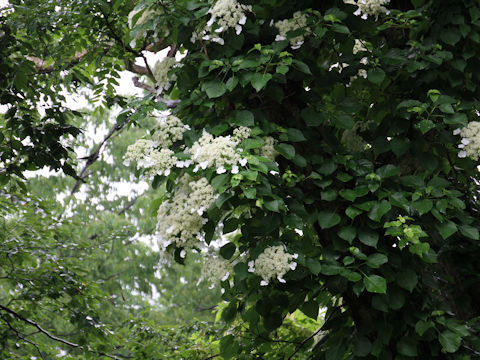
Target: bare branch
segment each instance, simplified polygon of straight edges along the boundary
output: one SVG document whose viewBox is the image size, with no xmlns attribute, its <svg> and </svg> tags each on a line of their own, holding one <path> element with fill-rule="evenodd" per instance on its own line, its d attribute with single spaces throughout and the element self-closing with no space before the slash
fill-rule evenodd
<svg viewBox="0 0 480 360">
<path fill-rule="evenodd" d="M 117 133 L 121 132 L 130 121 L 130 118 L 126 118 L 128 119 L 122 124 L 116 124 L 111 128 L 109 132 L 102 141 L 95 149 L 91 154 L 84 158 L 81 159 L 86 160 L 86 163 L 79 175 L 80 180 L 77 180 L 70 193 L 72 195 L 78 190 L 80 186 L 83 181 L 87 176 L 87 170 L 91 165 L 97 161 L 102 151 L 103 147 L 109 139 Z"/>
<path fill-rule="evenodd" d="M 44 74 L 53 72 L 55 69 L 55 62 L 48 66 L 46 66 L 46 61 L 37 57 L 28 55 L 24 57 L 27 58 L 25 59 L 32 61 L 35 65 L 34 67 L 37 72 L 40 73 Z M 84 56 L 89 52 L 85 49 L 75 54 L 75 55 L 65 67 L 65 68 L 69 68 L 79 63 Z"/>
</svg>

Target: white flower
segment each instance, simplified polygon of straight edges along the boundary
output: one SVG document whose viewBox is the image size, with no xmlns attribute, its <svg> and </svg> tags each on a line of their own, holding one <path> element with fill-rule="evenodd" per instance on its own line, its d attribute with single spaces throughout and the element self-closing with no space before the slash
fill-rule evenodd
<svg viewBox="0 0 480 360">
<path fill-rule="evenodd" d="M 474 121 L 470 122 L 466 127 L 454 130 L 454 135 L 459 135 L 462 137 L 461 142 L 457 147 L 464 150 L 459 151 L 458 156 L 461 158 L 469 157 L 477 161 L 479 160 L 480 154 L 480 122 Z"/>
<path fill-rule="evenodd" d="M 163 114 L 156 114 L 155 112 L 154 116 L 156 116 L 158 121 L 154 129 L 154 134 L 153 132 L 152 138 L 160 147 L 165 148 L 169 148 L 173 143 L 183 139 L 183 133 L 188 129 L 179 118 L 173 115 L 164 116 Z"/>
<path fill-rule="evenodd" d="M 206 220 L 201 215 L 215 202 L 216 198 L 213 188 L 209 184 L 206 178 L 201 178 L 195 182 L 189 175 L 185 174 L 180 179 L 177 189 L 173 195 L 172 199 L 163 202 L 159 208 L 157 217 L 159 233 L 163 240 L 167 242 L 176 244 L 178 247 L 191 248 L 199 245 L 203 238 L 202 228 Z"/>
<path fill-rule="evenodd" d="M 277 278 L 281 283 L 286 281 L 282 278 L 287 272 L 296 268 L 296 262 L 290 261 L 295 257 L 292 254 L 286 253 L 283 245 L 267 247 L 262 254 L 261 253 L 254 262 L 254 267 L 249 264 L 250 268 L 253 268 L 254 272 L 261 277 L 266 284 L 272 279 Z"/>
<path fill-rule="evenodd" d="M 201 274 L 201 279 L 205 280 L 213 286 L 219 282 L 227 280 L 230 274 L 231 269 L 231 265 L 228 261 L 218 257 L 210 256 L 205 259 Z"/>
<path fill-rule="evenodd" d="M 168 77 L 168 73 L 174 66 L 177 62 L 174 57 L 165 57 L 162 61 L 157 61 L 152 71 L 158 87 L 160 92 L 170 86 L 170 80 Z"/>
<path fill-rule="evenodd" d="M 344 0 L 344 3 L 351 4 L 358 6 L 358 9 L 354 13 L 354 15 L 359 16 L 361 15 L 361 18 L 365 20 L 370 16 L 374 16 L 376 21 L 378 19 L 379 15 L 384 14 L 388 14 L 388 9 L 384 5 L 388 4 L 391 0 L 356 0 L 358 1 L 350 0 Z"/>
<path fill-rule="evenodd" d="M 239 153 L 241 151 L 237 147 L 241 140 L 239 137 L 240 134 L 245 134 L 245 130 L 240 130 L 237 134 L 237 136 L 221 136 L 215 137 L 207 132 L 204 131 L 201 137 L 189 150 L 192 155 L 193 160 L 199 165 L 194 168 L 194 171 L 198 171 L 198 167 L 205 169 L 210 166 L 215 166 L 217 174 L 225 173 L 227 165 L 232 167 L 241 163 L 242 159 Z"/>
<path fill-rule="evenodd" d="M 367 51 L 367 50 L 362 41 L 358 39 L 355 39 L 355 43 L 353 49 L 353 54 L 357 54 L 359 52 Z"/>
<path fill-rule="evenodd" d="M 211 17 L 207 23 L 206 28 L 200 31 L 200 33 L 194 32 L 190 40 L 193 44 L 199 36 L 204 40 L 216 42 L 224 46 L 224 39 L 218 36 L 211 36 L 212 32 L 212 28 L 215 23 L 218 27 L 213 32 L 213 34 L 220 34 L 230 29 L 235 29 L 236 34 L 239 35 L 242 31 L 242 25 L 246 24 L 246 19 L 245 11 L 251 11 L 251 6 L 248 6 L 240 4 L 235 0 L 218 0 L 215 4 L 209 11 Z"/>
<path fill-rule="evenodd" d="M 276 140 L 272 137 L 268 136 L 264 138 L 264 144 L 260 150 L 260 156 L 267 158 L 273 161 L 278 154 L 278 153 L 274 148 L 274 146 L 276 142 Z"/>
<path fill-rule="evenodd" d="M 293 18 L 289 19 L 282 20 L 275 23 L 275 27 L 279 30 L 279 35 L 276 36 L 275 41 L 285 40 L 288 32 L 293 31 L 300 29 L 305 29 L 308 33 L 309 29 L 307 26 L 307 16 L 301 12 L 298 11 L 293 14 Z M 292 47 L 292 49 L 298 49 L 304 42 L 304 35 L 300 35 L 294 37 L 290 39 L 290 44 Z"/>
</svg>

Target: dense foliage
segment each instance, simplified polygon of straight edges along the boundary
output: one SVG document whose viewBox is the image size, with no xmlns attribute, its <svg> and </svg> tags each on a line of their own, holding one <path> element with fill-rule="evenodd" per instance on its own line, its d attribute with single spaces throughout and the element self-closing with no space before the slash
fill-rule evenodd
<svg viewBox="0 0 480 360">
<path fill-rule="evenodd" d="M 129 333 L 134 339 L 119 349 L 136 358 L 169 358 L 158 339 L 167 338 L 198 343 L 199 351 L 171 355 L 185 358 L 284 359 L 422 358 L 429 359 L 474 359 L 480 356 L 479 260 L 478 163 L 480 145 L 478 111 L 480 12 L 477 1 L 416 0 L 302 1 L 267 0 L 169 1 L 143 0 L 139 2 L 94 0 L 42 4 L 59 18 L 32 15 L 19 2 L 12 1 L 14 11 L 3 13 L 0 54 L 7 81 L 0 82 L 0 100 L 10 108 L 0 120 L 3 182 L 11 184 L 23 170 L 48 165 L 72 174 L 66 152 L 55 150 L 64 134 L 78 134 L 71 112 L 58 119 L 59 106 L 42 117 L 32 108 L 42 93 L 54 104 L 59 89 L 86 86 L 103 95 L 105 107 L 118 103 L 123 109 L 112 129 L 115 133 L 132 124 L 149 130 L 145 137 L 123 149 L 137 175 L 151 179 L 153 191 L 138 221 L 155 221 L 160 248 L 181 264 L 203 257 L 203 281 L 224 289 L 215 327 L 186 328 L 187 338 L 148 319 L 138 326 L 138 313 Z M 128 69 L 144 77 L 134 83 L 149 92 L 143 99 L 125 99 L 114 94 L 112 84 L 121 69 Z M 101 346 L 86 345 L 84 353 L 97 356 L 118 350 L 95 335 Z M 7 338 L 22 338 L 23 330 L 11 325 L 7 310 L 1 313 Z M 24 248 L 22 259 L 6 255 L 19 268 L 28 268 L 28 260 L 45 256 Z M 153 65 L 146 62 L 145 52 L 170 48 L 166 59 Z M 55 228 L 39 220 L 39 237 L 58 241 Z M 86 168 L 100 156 L 94 151 L 74 181 L 88 179 Z M 55 126 L 55 135 L 23 130 L 37 127 Z M 32 45 L 39 38 L 52 45 L 38 52 Z M 65 288 L 62 301 L 80 296 Z M 52 63 L 59 74 L 43 74 Z M 40 160 L 41 149 L 51 149 L 46 160 Z M 52 305 L 56 299 L 51 293 L 42 293 Z M 1 275 L 10 278 L 7 261 Z M 32 146 L 20 144 L 29 135 Z M 10 230 L 14 215 L 3 225 Z M 135 57 L 144 59 L 143 65 L 134 64 Z M 183 54 L 182 60 L 174 61 L 177 52 Z M 33 56 L 48 63 L 27 60 Z M 158 113 L 170 107 L 171 115 Z M 69 247 L 81 245 L 73 238 Z M 84 316 L 90 308 L 79 308 Z M 89 214 L 79 218 L 88 223 Z M 206 333 L 207 343 L 198 339 Z M 23 160 L 10 163 L 13 156 Z"/>
</svg>

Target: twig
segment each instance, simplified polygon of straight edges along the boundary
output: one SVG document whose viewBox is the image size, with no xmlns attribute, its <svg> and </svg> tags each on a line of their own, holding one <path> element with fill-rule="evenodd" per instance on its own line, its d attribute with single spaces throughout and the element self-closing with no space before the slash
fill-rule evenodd
<svg viewBox="0 0 480 360">
<path fill-rule="evenodd" d="M 1 309 L 12 315 L 17 318 L 37 328 L 40 332 L 44 334 L 51 339 L 55 341 L 60 342 L 71 347 L 77 348 L 80 346 L 79 345 L 69 341 L 60 338 L 53 335 L 47 331 L 42 328 L 39 324 L 34 321 L 24 317 L 13 310 L 9 308 L 2 305 L 0 305 L 0 309 Z"/>
<path fill-rule="evenodd" d="M 116 133 L 121 131 L 129 123 L 131 119 L 127 117 L 127 120 L 122 124 L 115 124 L 110 130 L 103 140 L 95 149 L 91 154 L 81 159 L 86 160 L 86 163 L 79 175 L 79 180 L 77 180 L 71 191 L 70 195 L 73 195 L 79 188 L 84 179 L 88 176 L 86 173 L 88 168 L 96 161 L 97 161 L 101 153 L 102 148 L 105 143 Z"/>
<path fill-rule="evenodd" d="M 141 88 L 155 95 L 157 101 L 162 102 L 168 107 L 166 108 L 175 108 L 180 102 L 180 100 L 168 100 L 163 98 L 162 96 L 158 95 L 158 91 L 153 87 L 147 84 L 141 82 L 137 76 L 135 76 L 131 79 L 136 87 Z"/>
<path fill-rule="evenodd" d="M 290 356 L 287 360 L 289 360 L 293 359 L 293 357 L 307 342 L 319 333 L 322 329 L 321 327 L 310 336 L 302 341 L 298 347 L 296 349 Z"/>
</svg>

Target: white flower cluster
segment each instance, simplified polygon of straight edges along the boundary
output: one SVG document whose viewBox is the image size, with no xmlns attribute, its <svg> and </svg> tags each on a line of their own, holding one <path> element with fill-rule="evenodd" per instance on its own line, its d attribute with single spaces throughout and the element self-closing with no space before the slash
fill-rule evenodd
<svg viewBox="0 0 480 360">
<path fill-rule="evenodd" d="M 235 129 L 234 128 L 233 134 L 234 138 L 236 138 L 240 140 L 243 140 L 249 137 L 251 133 L 251 129 L 249 127 L 241 126 Z"/>
<path fill-rule="evenodd" d="M 154 130 L 154 134 L 152 136 L 153 141 L 159 144 L 160 147 L 165 148 L 169 148 L 173 143 L 177 141 L 182 140 L 183 134 L 186 130 L 190 129 L 188 125 L 184 125 L 182 121 L 177 117 L 173 115 L 166 116 L 158 116 L 159 121 L 157 125 Z"/>
<path fill-rule="evenodd" d="M 388 9 L 384 5 L 388 4 L 391 0 L 344 0 L 344 3 L 352 4 L 358 6 L 358 9 L 353 13 L 357 16 L 361 15 L 361 18 L 365 20 L 370 16 L 374 16 L 376 21 L 380 15 L 385 13 L 388 14 Z"/>
<path fill-rule="evenodd" d="M 276 142 L 274 138 L 269 136 L 268 136 L 264 138 L 264 144 L 260 150 L 260 151 L 259 155 L 263 157 L 267 158 L 273 161 L 278 154 L 279 153 L 275 150 L 274 146 Z"/>
<path fill-rule="evenodd" d="M 205 131 L 204 131 L 200 139 L 194 143 L 190 150 L 193 159 L 197 164 L 193 171 L 196 172 L 201 168 L 202 169 L 212 166 L 216 167 L 216 171 L 218 174 L 225 173 L 227 170 L 225 166 L 231 167 L 231 171 L 234 175 L 239 172 L 239 165 L 245 166 L 247 162 L 247 158 L 242 158 L 237 147 L 241 140 L 235 136 L 221 136 L 215 137 Z"/>
<path fill-rule="evenodd" d="M 461 143 L 457 148 L 463 149 L 457 154 L 461 158 L 470 157 L 477 161 L 478 161 L 480 154 L 480 122 L 474 121 L 473 122 L 469 122 L 467 126 L 460 129 L 454 130 L 453 135 L 462 135 Z"/>
<path fill-rule="evenodd" d="M 206 28 L 198 33 L 194 32 L 190 40 L 193 43 L 199 38 L 219 43 L 219 44 L 224 45 L 224 40 L 217 35 L 226 31 L 230 28 L 234 28 L 238 36 L 241 32 L 244 24 L 246 23 L 246 17 L 245 12 L 253 9 L 249 6 L 240 4 L 235 0 L 218 0 L 215 4 L 209 11 L 211 17 L 207 24 Z M 218 26 L 212 33 L 212 26 L 215 22 Z"/>
<path fill-rule="evenodd" d="M 152 136 L 152 140 L 140 139 L 135 143 L 129 146 L 125 156 L 127 160 L 137 162 L 139 168 L 143 168 L 148 169 L 147 175 L 163 175 L 167 176 L 171 173 L 171 168 L 175 166 L 180 167 L 187 167 L 191 164 L 191 160 L 179 161 L 172 150 L 168 149 L 174 142 L 182 139 L 185 131 L 189 129 L 189 125 L 184 125 L 180 119 L 173 115 L 164 116 L 158 115 L 159 121 Z"/>
<path fill-rule="evenodd" d="M 301 12 L 298 11 L 293 14 L 293 18 L 289 19 L 282 20 L 275 23 L 275 27 L 279 30 L 279 35 L 277 35 L 275 40 L 278 41 L 285 40 L 289 31 L 294 31 L 300 29 L 304 29 L 309 32 L 309 28 L 307 26 L 307 16 Z M 304 42 L 304 35 L 300 35 L 294 37 L 290 39 L 290 42 L 292 49 L 297 49 L 301 47 Z"/>
<path fill-rule="evenodd" d="M 270 280 L 276 278 L 280 282 L 285 283 L 283 276 L 290 270 L 295 270 L 297 263 L 291 260 L 297 258 L 298 254 L 291 255 L 293 254 L 286 253 L 283 245 L 267 247 L 262 254 L 260 254 L 256 260 L 248 263 L 249 267 L 248 271 L 253 272 L 263 278 L 260 285 L 267 286 Z"/>
<path fill-rule="evenodd" d="M 196 246 L 202 241 L 203 237 L 202 228 L 206 221 L 202 216 L 204 212 L 215 202 L 216 197 L 213 189 L 206 178 L 201 178 L 195 182 L 187 173 L 180 179 L 178 188 L 170 201 L 163 202 L 159 208 L 157 217 L 159 232 L 164 242 L 175 243 L 178 247 L 191 248 Z"/>
<path fill-rule="evenodd" d="M 226 260 L 221 258 L 211 256 L 206 258 L 202 269 L 201 275 L 201 279 L 207 281 L 213 287 L 220 281 L 225 281 L 229 276 L 231 271 L 231 267 L 230 263 Z"/>
<path fill-rule="evenodd" d="M 156 145 L 152 140 L 140 139 L 133 144 L 129 145 L 126 152 L 125 157 L 128 160 L 140 162 L 144 160 L 154 149 Z"/>
<path fill-rule="evenodd" d="M 138 19 L 137 19 L 135 24 L 133 24 L 133 17 L 138 13 L 144 9 L 139 9 L 137 10 L 132 10 L 128 15 L 128 25 L 131 30 L 135 27 L 140 26 L 145 23 L 148 19 L 155 15 L 155 11 L 148 9 L 143 11 L 143 12 Z M 140 32 L 140 31 L 135 33 L 134 38 L 130 44 L 130 46 L 135 47 L 137 42 L 135 41 L 144 39 L 146 35 L 146 31 L 145 30 Z"/>
<path fill-rule="evenodd" d="M 165 57 L 162 61 L 157 61 L 152 71 L 158 87 L 158 91 L 169 88 L 170 84 L 170 80 L 176 81 L 174 74 L 169 80 L 168 73 L 177 63 L 176 59 L 173 57 Z"/>
<path fill-rule="evenodd" d="M 363 42 L 359 39 L 355 39 L 355 43 L 353 49 L 353 54 L 357 54 L 359 52 L 367 51 L 367 48 L 365 47 Z"/>
</svg>

